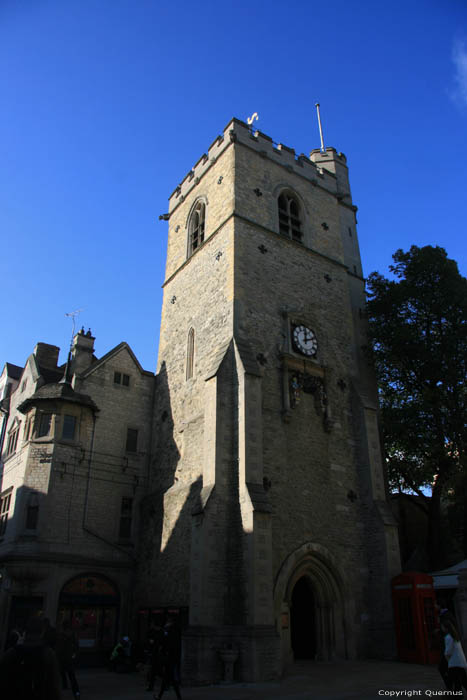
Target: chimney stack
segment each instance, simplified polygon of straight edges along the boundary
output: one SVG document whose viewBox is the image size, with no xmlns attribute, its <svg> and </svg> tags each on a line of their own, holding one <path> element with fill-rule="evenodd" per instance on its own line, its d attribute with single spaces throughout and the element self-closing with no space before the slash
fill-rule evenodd
<svg viewBox="0 0 467 700">
<path fill-rule="evenodd" d="M 33 353 L 39 366 L 50 369 L 56 369 L 59 355 L 59 347 L 55 346 L 46 343 L 38 342 L 35 347 Z"/>
<path fill-rule="evenodd" d="M 93 354 L 95 337 L 93 337 L 90 328 L 86 333 L 83 327 L 74 337 L 71 352 L 71 368 L 73 374 L 80 374 L 86 370 L 91 365 Z"/>
</svg>

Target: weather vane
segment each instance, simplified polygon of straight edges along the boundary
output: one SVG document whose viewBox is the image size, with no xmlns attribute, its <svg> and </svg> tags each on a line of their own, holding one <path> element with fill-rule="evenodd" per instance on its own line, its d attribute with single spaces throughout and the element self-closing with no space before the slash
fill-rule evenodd
<svg viewBox="0 0 467 700">
<path fill-rule="evenodd" d="M 252 116 L 247 118 L 247 122 L 250 127 L 251 131 L 253 127 L 253 123 L 255 120 L 257 121 L 259 117 L 257 112 L 255 112 L 251 115 Z"/>
</svg>

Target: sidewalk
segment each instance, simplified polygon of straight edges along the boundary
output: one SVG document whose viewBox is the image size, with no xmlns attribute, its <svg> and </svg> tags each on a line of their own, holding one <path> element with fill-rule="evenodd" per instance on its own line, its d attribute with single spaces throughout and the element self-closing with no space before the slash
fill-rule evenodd
<svg viewBox="0 0 467 700">
<path fill-rule="evenodd" d="M 366 661 L 296 663 L 288 676 L 279 682 L 247 684 L 221 685 L 181 689 L 183 700 L 375 700 L 381 698 L 432 697 L 459 697 L 440 692 L 445 689 L 436 667 L 394 662 Z M 141 673 L 117 674 L 101 669 L 86 669 L 77 671 L 77 677 L 81 687 L 81 700 L 152 700 L 152 694 L 145 691 L 144 677 Z M 172 688 L 164 694 L 164 700 L 177 700 Z M 63 700 L 72 700 L 70 690 L 63 692 Z"/>
</svg>

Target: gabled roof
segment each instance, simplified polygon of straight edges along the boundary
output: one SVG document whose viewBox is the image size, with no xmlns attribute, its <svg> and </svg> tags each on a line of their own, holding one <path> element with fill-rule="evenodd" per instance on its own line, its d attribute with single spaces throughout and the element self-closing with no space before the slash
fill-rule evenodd
<svg viewBox="0 0 467 700">
<path fill-rule="evenodd" d="M 78 377 L 83 378 L 89 376 L 89 375 L 123 350 L 129 351 L 128 352 L 141 374 L 149 376 L 154 376 L 154 373 L 143 369 L 131 348 L 126 342 L 122 342 L 112 349 L 99 359 L 92 364 L 82 373 Z"/>
<path fill-rule="evenodd" d="M 23 371 L 23 368 L 11 363 L 7 362 L 5 364 L 7 372 L 7 375 L 13 379 L 18 380 L 19 380 Z"/>
<path fill-rule="evenodd" d="M 65 364 L 60 367 L 55 368 L 57 369 L 47 368 L 39 365 L 38 370 L 41 376 L 44 380 L 46 384 L 57 382 L 63 378 L 66 366 Z"/>
<path fill-rule="evenodd" d="M 17 415 L 14 419 L 9 425 L 8 429 L 8 433 L 10 433 L 19 425 L 20 421 Z"/>
</svg>

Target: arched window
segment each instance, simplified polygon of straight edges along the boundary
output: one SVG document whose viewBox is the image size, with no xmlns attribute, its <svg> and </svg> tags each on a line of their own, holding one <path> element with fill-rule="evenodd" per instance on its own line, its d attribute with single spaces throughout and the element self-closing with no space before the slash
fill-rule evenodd
<svg viewBox="0 0 467 700">
<path fill-rule="evenodd" d="M 193 374 L 194 362 L 194 330 L 195 329 L 191 328 L 188 334 L 187 349 L 186 377 L 187 380 L 192 378 Z"/>
<path fill-rule="evenodd" d="M 299 242 L 302 242 L 303 235 L 301 226 L 300 207 L 296 198 L 291 193 L 283 193 L 278 197 L 279 231 L 280 233 Z"/>
<path fill-rule="evenodd" d="M 204 202 L 200 201 L 195 207 L 190 217 L 188 231 L 189 229 L 189 250 L 188 254 L 192 255 L 200 245 L 204 242 L 205 228 L 205 212 L 206 208 Z"/>
</svg>

